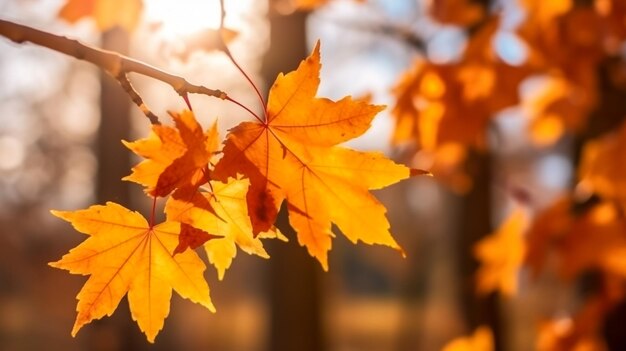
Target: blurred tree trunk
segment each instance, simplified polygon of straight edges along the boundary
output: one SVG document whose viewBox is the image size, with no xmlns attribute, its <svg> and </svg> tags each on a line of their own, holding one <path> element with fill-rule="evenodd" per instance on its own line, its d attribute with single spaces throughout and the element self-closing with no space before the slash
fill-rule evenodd
<svg viewBox="0 0 626 351">
<path fill-rule="evenodd" d="M 574 169 L 578 169 L 581 160 L 584 144 L 592 139 L 617 130 L 622 123 L 626 123 L 626 88 L 624 80 L 617 79 L 615 73 L 624 63 L 621 57 L 605 59 L 599 66 L 597 70 L 599 99 L 597 107 L 590 115 L 588 125 L 583 135 L 577 137 L 574 142 Z M 603 333 L 609 350 L 626 350 L 626 336 L 624 332 L 626 324 L 626 300 L 617 303 L 605 317 L 602 333 Z M 590 287 L 583 287 L 582 291 L 602 289 L 602 287 L 592 286 Z"/>
<path fill-rule="evenodd" d="M 470 154 L 468 164 L 469 172 L 474 182 L 472 189 L 462 198 L 459 236 L 457 243 L 458 271 L 462 280 L 461 289 L 461 304 L 466 322 L 471 328 L 470 332 L 481 325 L 488 325 L 492 330 L 494 335 L 495 351 L 504 350 L 505 341 L 502 332 L 505 328 L 498 304 L 498 293 L 493 293 L 483 297 L 476 295 L 475 274 L 479 264 L 474 257 L 472 248 L 475 243 L 493 231 L 491 224 L 492 202 L 491 194 L 492 178 L 492 155 L 487 151 L 482 153 L 476 152 Z"/>
<path fill-rule="evenodd" d="M 127 95 L 115 80 L 105 73 L 101 71 L 101 119 L 97 142 L 97 152 L 99 167 L 97 183 L 97 199 L 100 204 L 106 201 L 114 201 L 126 206 L 130 203 L 129 182 L 124 182 L 120 179 L 129 174 L 130 155 L 120 141 L 129 139 L 131 126 L 130 119 L 130 108 Z M 129 44 L 129 36 L 125 31 L 116 29 L 103 33 L 102 48 L 124 54 L 128 54 Z"/>
<path fill-rule="evenodd" d="M 305 249 L 299 246 L 294 232 L 289 225 L 287 215 L 283 208 L 276 224 L 290 240 L 290 243 L 273 243 L 270 248 L 270 265 L 269 290 L 271 306 L 271 326 L 269 351 L 320 351 L 326 348 L 322 329 L 320 275 L 322 271 L 318 262 L 308 255 Z M 271 84 L 279 72 L 287 72 L 296 68 L 302 59 L 308 55 L 305 37 L 305 13 L 297 12 L 285 15 L 274 10 L 281 7 L 280 1 L 270 1 L 269 17 L 271 29 L 270 36 L 271 44 L 263 63 L 263 74 L 267 83 Z"/>
<path fill-rule="evenodd" d="M 491 223 L 492 211 L 492 195 L 491 191 L 492 181 L 492 154 L 489 150 L 482 152 L 473 152 L 470 156 L 468 162 L 469 173 L 475 183 L 469 193 L 462 199 L 459 238 L 457 242 L 457 254 L 459 266 L 459 273 L 463 280 L 461 286 L 461 304 L 466 321 L 472 330 L 481 325 L 486 325 L 491 328 L 494 338 L 494 346 L 496 351 L 506 350 L 507 343 L 503 331 L 506 330 L 505 320 L 499 307 L 499 293 L 493 293 L 486 296 L 476 296 L 475 274 L 479 265 L 473 255 L 473 247 L 475 243 L 493 231 Z M 493 6 L 494 0 L 474 0 L 474 2 L 483 6 L 489 13 Z M 469 28 L 470 32 L 477 28 Z M 484 24 L 479 22 L 478 26 Z"/>
</svg>

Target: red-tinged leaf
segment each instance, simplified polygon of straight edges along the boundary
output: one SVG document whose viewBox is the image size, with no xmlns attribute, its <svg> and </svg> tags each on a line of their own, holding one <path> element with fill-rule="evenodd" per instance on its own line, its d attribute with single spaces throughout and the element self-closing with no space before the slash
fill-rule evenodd
<svg viewBox="0 0 626 351">
<path fill-rule="evenodd" d="M 246 194 L 250 182 L 246 179 L 231 179 L 226 183 L 211 181 L 212 192 L 195 191 L 193 195 L 180 198 L 173 196 L 168 199 L 165 210 L 168 220 L 180 222 L 207 233 L 211 233 L 211 240 L 207 241 L 204 246 L 210 261 L 217 268 L 219 280 L 223 279 L 225 272 L 230 266 L 237 252 L 237 247 L 249 254 L 254 254 L 263 258 L 269 258 L 261 240 L 265 238 L 285 239 L 276 228 L 272 227 L 267 233 L 263 233 L 255 238 L 252 234 L 252 229 L 246 201 Z"/>
<path fill-rule="evenodd" d="M 193 112 L 185 111 L 179 114 L 170 113 L 176 125 L 176 128 L 160 125 L 152 125 L 152 134 L 147 138 L 132 142 L 124 142 L 125 145 L 135 153 L 147 159 L 134 167 L 132 174 L 123 179 L 146 185 L 146 192 L 153 196 L 166 196 L 176 189 L 189 188 L 195 189 L 202 184 L 206 183 L 208 177 L 209 161 L 218 146 L 218 137 L 217 128 L 215 124 L 205 132 L 195 119 Z"/>
<path fill-rule="evenodd" d="M 278 209 L 286 197 L 290 222 L 298 234 L 298 240 L 327 269 L 327 253 L 331 248 L 331 223 L 335 223 L 352 242 L 362 241 L 369 244 L 383 244 L 402 251 L 389 232 L 389 224 L 385 216 L 385 208 L 367 190 L 382 188 L 419 172 L 395 163 L 378 153 L 354 151 L 337 145 L 363 134 L 369 128 L 372 118 L 384 108 L 347 97 L 338 101 L 316 97 L 319 82 L 320 56 L 318 43 L 310 56 L 300 64 L 297 70 L 286 75 L 280 74 L 270 90 L 267 123 L 245 122 L 230 130 L 223 151 L 223 157 L 217 164 L 213 174 L 216 178 L 222 180 L 242 174 L 250 179 L 251 187 L 247 196 L 249 211 L 255 233 L 266 230 L 274 223 Z"/>
<path fill-rule="evenodd" d="M 204 231 L 193 227 L 185 223 L 182 223 L 180 229 L 179 241 L 178 246 L 174 249 L 174 254 L 178 254 L 183 252 L 189 248 L 191 249 L 195 249 L 199 247 L 209 240 L 218 237 L 208 233 Z"/>
</svg>

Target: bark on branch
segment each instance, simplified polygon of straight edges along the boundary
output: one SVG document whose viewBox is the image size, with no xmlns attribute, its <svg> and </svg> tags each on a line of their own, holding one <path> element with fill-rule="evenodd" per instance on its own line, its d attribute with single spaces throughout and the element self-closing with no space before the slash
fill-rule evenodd
<svg viewBox="0 0 626 351">
<path fill-rule="evenodd" d="M 171 74 L 148 64 L 118 53 L 97 48 L 84 44 L 77 40 L 39 30 L 31 27 L 0 19 L 0 35 L 5 37 L 17 43 L 29 42 L 91 63 L 99 67 L 116 79 L 123 77 L 132 72 L 158 80 L 169 85 L 186 100 L 187 94 L 200 94 L 218 98 L 223 100 L 229 98 L 225 92 L 190 83 L 185 79 L 179 76 Z M 136 104 L 136 96 L 130 96 Z M 148 116 L 154 124 L 153 116 Z"/>
</svg>

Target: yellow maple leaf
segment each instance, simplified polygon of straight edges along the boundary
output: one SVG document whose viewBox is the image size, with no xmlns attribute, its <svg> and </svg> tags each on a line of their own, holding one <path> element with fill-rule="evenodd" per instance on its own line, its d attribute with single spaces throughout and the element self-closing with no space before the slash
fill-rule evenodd
<svg viewBox="0 0 626 351">
<path fill-rule="evenodd" d="M 214 312 L 215 310 L 209 295 L 209 288 L 203 276 L 205 265 L 194 251 L 188 250 L 173 257 L 173 252 L 178 243 L 179 223 L 167 222 L 154 226 L 149 225 L 141 215 L 109 201 L 105 206 L 100 205 L 92 206 L 88 209 L 70 212 L 52 211 L 54 215 L 71 223 L 77 231 L 90 235 L 87 239 L 56 262 L 49 263 L 54 267 L 67 270 L 74 274 L 91 275 L 78 295 L 77 316 L 72 332 L 73 337 L 87 323 L 113 313 L 123 296 L 127 294 L 132 317 L 150 342 L 154 342 L 155 337 L 162 328 L 169 311 L 172 288 L 183 297 L 200 304 Z"/>
<path fill-rule="evenodd" d="M 183 222 L 214 236 L 204 244 L 209 260 L 217 268 L 219 280 L 223 279 L 225 272 L 230 266 L 236 255 L 236 246 L 248 254 L 254 254 L 264 258 L 269 258 L 260 238 L 278 238 L 282 240 L 287 240 L 276 228 L 272 228 L 268 231 L 254 237 L 252 233 L 252 227 L 248 213 L 246 199 L 249 183 L 247 179 L 230 179 L 225 183 L 211 181 L 211 192 L 197 191 L 191 197 L 185 196 L 183 201 L 175 196 L 169 198 L 165 208 L 168 220 Z"/>
<path fill-rule="evenodd" d="M 516 208 L 497 230 L 496 232 L 484 238 L 474 246 L 474 255 L 482 263 L 477 273 L 477 291 L 484 294 L 495 291 L 499 291 L 507 295 L 513 295 L 517 290 L 518 280 L 517 275 L 525 256 L 525 244 L 523 235 L 528 221 L 525 211 L 521 208 Z"/>
<path fill-rule="evenodd" d="M 59 17 L 66 20 L 72 24 L 86 17 L 92 17 L 100 31 L 105 31 L 114 27 L 119 26 L 131 32 L 137 25 L 143 9 L 143 0 L 68 0 L 61 9 L 59 13 Z"/>
<path fill-rule="evenodd" d="M 247 199 L 254 232 L 266 231 L 273 224 L 282 201 L 287 199 L 290 223 L 297 233 L 299 242 L 327 269 L 327 253 L 331 248 L 331 223 L 335 223 L 345 236 L 353 242 L 362 241 L 369 244 L 382 244 L 401 250 L 390 234 L 384 206 L 369 193 L 368 189 L 379 189 L 415 174 L 425 173 L 396 164 L 379 153 L 354 151 L 337 145 L 362 134 L 368 129 L 373 118 L 383 108 L 347 97 L 337 101 L 315 97 L 319 85 L 320 53 L 318 43 L 310 56 L 300 64 L 297 70 L 286 75 L 280 74 L 270 90 L 266 122 L 244 122 L 229 131 L 223 151 L 224 155 L 215 168 L 213 175 L 222 181 L 241 173 L 249 178 L 251 183 Z"/>
<path fill-rule="evenodd" d="M 474 334 L 468 337 L 461 337 L 453 340 L 444 346 L 443 351 L 493 351 L 494 349 L 493 334 L 490 328 L 484 326 L 480 326 L 475 330 Z"/>
</svg>

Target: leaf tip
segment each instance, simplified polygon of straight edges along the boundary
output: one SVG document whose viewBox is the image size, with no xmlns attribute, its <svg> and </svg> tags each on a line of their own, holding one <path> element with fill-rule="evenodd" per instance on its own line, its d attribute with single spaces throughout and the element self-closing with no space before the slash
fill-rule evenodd
<svg viewBox="0 0 626 351">
<path fill-rule="evenodd" d="M 319 39 L 317 39 L 315 46 L 313 50 L 312 56 L 316 56 L 319 57 L 320 55 L 321 40 Z"/>
<path fill-rule="evenodd" d="M 50 210 L 50 213 L 54 216 L 61 219 L 68 221 L 70 220 L 69 217 L 69 216 L 71 212 L 65 211 L 54 210 Z"/>
<path fill-rule="evenodd" d="M 396 248 L 396 249 L 401 255 L 403 259 L 406 259 L 407 258 L 407 254 L 405 250 L 399 246 L 397 247 Z"/>
<path fill-rule="evenodd" d="M 433 177 L 433 175 L 430 171 L 422 170 L 423 169 L 410 168 L 410 175 L 411 177 L 418 176 L 424 176 Z"/>
<path fill-rule="evenodd" d="M 85 323 L 86 322 L 81 321 L 78 319 L 77 319 L 72 329 L 71 334 L 72 337 L 75 338 L 77 334 Z"/>
<path fill-rule="evenodd" d="M 212 302 L 210 301 L 202 304 L 211 312 L 214 313 L 216 313 L 216 309 Z"/>
<path fill-rule="evenodd" d="M 317 257 L 317 258 L 321 265 L 324 272 L 328 272 L 329 270 L 328 261 L 326 256 L 322 257 Z"/>
</svg>

